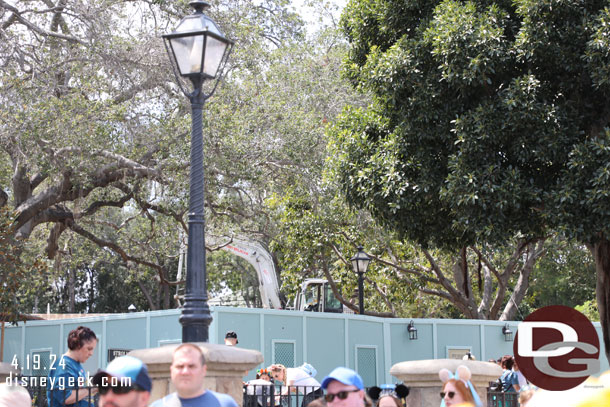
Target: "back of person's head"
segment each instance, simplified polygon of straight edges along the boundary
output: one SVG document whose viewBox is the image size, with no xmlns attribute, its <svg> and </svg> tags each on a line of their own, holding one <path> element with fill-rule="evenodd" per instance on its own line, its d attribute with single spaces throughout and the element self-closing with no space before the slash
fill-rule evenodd
<svg viewBox="0 0 610 407">
<path fill-rule="evenodd" d="M 403 407 L 402 401 L 393 395 L 387 394 L 380 397 L 377 402 L 377 406 L 380 407 L 388 406 L 391 407 Z"/>
<path fill-rule="evenodd" d="M 326 407 L 326 401 L 324 397 L 320 397 L 320 398 L 315 399 L 308 403 L 306 407 Z"/>
<path fill-rule="evenodd" d="M 76 350 L 81 349 L 86 342 L 93 340 L 98 340 L 95 334 L 90 328 L 83 326 L 79 326 L 79 327 L 69 332 L 67 343 L 70 350 Z"/>
<path fill-rule="evenodd" d="M 506 355 L 502 357 L 501 362 L 501 367 L 504 369 L 511 370 L 513 366 L 514 362 L 514 360 L 512 356 L 510 355 Z"/>
<path fill-rule="evenodd" d="M 377 401 L 377 406 L 382 407 L 403 407 L 402 399 L 406 398 L 410 392 L 409 388 L 403 384 L 382 384 L 379 386 L 373 386 L 368 389 L 367 393 L 373 401 Z"/>
<path fill-rule="evenodd" d="M 32 404 L 30 396 L 27 390 L 19 385 L 15 384 L 0 383 L 0 407 L 31 407 Z"/>
</svg>

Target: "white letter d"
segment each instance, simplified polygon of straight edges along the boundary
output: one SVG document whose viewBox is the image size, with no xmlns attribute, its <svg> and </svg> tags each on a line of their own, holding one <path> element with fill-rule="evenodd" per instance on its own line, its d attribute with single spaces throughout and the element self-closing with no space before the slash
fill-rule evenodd
<svg viewBox="0 0 610 407">
<path fill-rule="evenodd" d="M 562 342 L 578 342 L 578 334 L 571 326 L 558 322 L 543 322 L 538 321 L 534 322 L 523 322 L 518 325 L 518 354 L 522 357 L 552 357 L 561 356 L 569 353 L 575 348 L 571 346 L 561 347 L 551 351 L 536 351 L 532 349 L 533 345 L 533 332 L 534 328 L 548 328 L 561 332 L 562 336 Z"/>
</svg>

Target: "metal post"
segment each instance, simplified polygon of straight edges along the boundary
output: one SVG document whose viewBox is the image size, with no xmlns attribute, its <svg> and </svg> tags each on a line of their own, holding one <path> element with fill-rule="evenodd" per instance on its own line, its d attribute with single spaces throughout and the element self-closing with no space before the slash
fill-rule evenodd
<svg viewBox="0 0 610 407">
<path fill-rule="evenodd" d="M 203 155 L 202 114 L 203 106 L 206 99 L 201 90 L 201 82 L 196 84 L 194 80 L 195 90 L 190 97 L 192 112 L 192 126 L 190 168 L 190 197 L 189 206 L 187 262 L 185 297 L 185 302 L 182 314 L 179 320 L 182 326 L 182 342 L 207 342 L 209 329 L 212 319 L 208 304 L 205 241 L 204 194 L 204 174 Z"/>
<path fill-rule="evenodd" d="M 359 296 L 359 311 L 360 315 L 364 315 L 364 273 L 362 272 L 358 272 L 358 276 Z"/>
</svg>

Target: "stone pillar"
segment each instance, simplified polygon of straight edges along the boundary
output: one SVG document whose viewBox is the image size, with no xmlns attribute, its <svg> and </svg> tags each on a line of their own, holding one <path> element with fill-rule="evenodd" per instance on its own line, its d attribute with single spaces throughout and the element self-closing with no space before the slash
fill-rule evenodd
<svg viewBox="0 0 610 407">
<path fill-rule="evenodd" d="M 196 343 L 202 349 L 207 365 L 207 373 L 204 385 L 207 389 L 228 394 L 234 398 L 239 405 L 243 405 L 243 378 L 248 372 L 264 361 L 261 352 L 228 346 L 205 343 Z M 170 367 L 174 349 L 180 345 L 176 344 L 157 348 L 134 350 L 128 354 L 143 361 L 148 367 L 153 384 L 151 396 L 151 402 L 175 391 L 170 379 Z"/>
<path fill-rule="evenodd" d="M 20 373 L 20 370 L 15 369 L 11 364 L 3 362 L 0 362 L 0 383 L 4 383 L 6 382 L 6 378 L 10 376 L 12 372 L 12 374 L 13 378 L 14 377 Z"/>
<path fill-rule="evenodd" d="M 442 385 L 438 374 L 441 369 L 445 368 L 454 373 L 459 365 L 464 365 L 468 367 L 472 373 L 471 381 L 480 397 L 484 407 L 487 405 L 487 389 L 489 382 L 497 379 L 502 373 L 501 367 L 496 364 L 488 362 L 450 359 L 438 359 L 434 360 L 407 361 L 395 364 L 390 370 L 390 373 L 401 381 L 410 388 L 410 392 L 406 400 L 408 407 L 439 407 L 441 400 L 439 395 Z"/>
</svg>

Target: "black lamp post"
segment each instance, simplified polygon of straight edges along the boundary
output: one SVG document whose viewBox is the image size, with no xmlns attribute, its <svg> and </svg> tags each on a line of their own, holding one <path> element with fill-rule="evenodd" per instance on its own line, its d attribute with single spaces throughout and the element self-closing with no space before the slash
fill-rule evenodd
<svg viewBox="0 0 610 407">
<path fill-rule="evenodd" d="M 367 269 L 371 259 L 363 250 L 363 246 L 358 246 L 358 252 L 350 259 L 352 263 L 353 269 L 358 275 L 359 299 L 359 313 L 364 316 L 364 274 Z"/>
<path fill-rule="evenodd" d="M 206 273 L 204 201 L 204 177 L 203 154 L 202 113 L 204 103 L 214 92 L 220 80 L 222 70 L 232 49 L 233 42 L 224 37 L 215 22 L 205 15 L 202 11 L 210 5 L 203 1 L 193 1 L 188 3 L 195 9 L 194 13 L 182 19 L 173 33 L 163 35 L 166 48 L 173 66 L 177 81 L 184 94 L 190 99 L 192 112 L 191 154 L 190 159 L 190 199 L 189 206 L 187 264 L 185 302 L 180 321 L 182 328 L 182 342 L 208 342 L 208 329 L 212 319 L 208 305 Z M 192 81 L 193 90 L 189 92 L 182 87 L 178 74 Z M 216 81 L 207 95 L 203 90 L 202 86 L 206 80 Z"/>
</svg>

